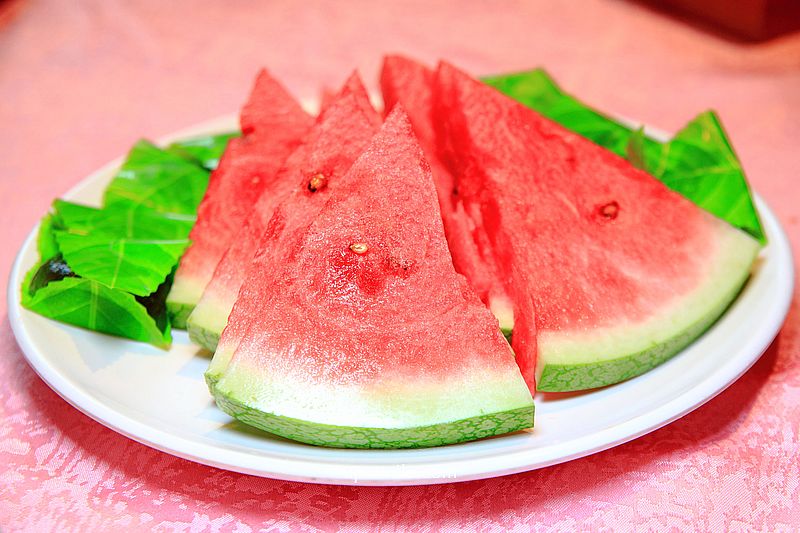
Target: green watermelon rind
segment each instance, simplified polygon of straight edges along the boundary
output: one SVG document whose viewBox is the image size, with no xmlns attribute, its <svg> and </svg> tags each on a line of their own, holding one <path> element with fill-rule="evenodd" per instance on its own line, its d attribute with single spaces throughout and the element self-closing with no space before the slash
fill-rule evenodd
<svg viewBox="0 0 800 533">
<path fill-rule="evenodd" d="M 528 401 L 520 399 L 528 394 L 522 382 L 514 380 L 502 388 L 508 409 L 435 424 L 397 428 L 383 428 L 340 426 L 300 420 L 295 418 L 272 414 L 240 398 L 243 390 L 255 391 L 251 387 L 244 385 L 228 367 L 235 351 L 222 346 L 214 355 L 212 362 L 204 376 L 209 389 L 214 397 L 219 408 L 231 416 L 247 424 L 276 435 L 309 444 L 331 447 L 348 448 L 412 448 L 437 446 L 458 443 L 512 432 L 533 427 L 535 408 L 528 395 Z M 263 395 L 256 393 L 252 397 L 257 398 Z M 221 383 L 223 379 L 228 383 Z"/>
<path fill-rule="evenodd" d="M 545 366 L 537 384 L 537 389 L 543 392 L 561 392 L 583 390 L 614 384 L 640 375 L 654 368 L 671 358 L 707 331 L 724 312 L 739 293 L 741 286 L 734 290 L 711 312 L 682 333 L 648 349 L 610 361 L 579 365 L 569 365 L 549 364 Z"/>
<path fill-rule="evenodd" d="M 187 325 L 187 320 L 194 308 L 194 305 L 167 300 L 166 305 L 168 314 L 170 318 L 171 324 L 174 329 L 186 329 Z"/>
<path fill-rule="evenodd" d="M 749 278 L 752 266 L 760 250 L 760 244 L 750 236 L 725 224 L 725 237 L 715 266 L 708 275 L 708 279 L 671 312 L 655 318 L 651 323 L 667 324 L 664 328 L 651 329 L 649 333 L 643 327 L 641 335 L 632 335 L 636 325 L 626 332 L 621 327 L 617 338 L 637 341 L 614 350 L 588 339 L 584 342 L 549 340 L 543 334 L 539 340 L 540 355 L 537 364 L 537 390 L 544 392 L 567 392 L 597 388 L 617 383 L 645 373 L 674 356 L 702 335 L 722 316 L 736 298 Z M 620 354 L 611 360 L 595 354 L 603 352 Z M 643 349 L 637 349 L 636 343 L 648 345 Z"/>
<path fill-rule="evenodd" d="M 204 287 L 204 283 L 198 279 L 185 276 L 181 278 L 175 277 L 171 288 L 166 300 L 166 305 L 171 321 L 173 328 L 186 330 L 189 317 L 194 310 Z"/>
<path fill-rule="evenodd" d="M 227 324 L 228 317 L 234 302 L 224 302 L 213 296 L 209 296 L 206 291 L 202 297 L 199 304 L 195 306 L 187 321 L 186 328 L 192 341 L 210 351 L 215 353 L 222 332 Z"/>
<path fill-rule="evenodd" d="M 219 331 L 212 328 L 203 327 L 193 320 L 194 314 L 191 314 L 186 322 L 186 329 L 188 332 L 190 340 L 207 350 L 213 353 L 217 348 L 221 335 Z"/>
<path fill-rule="evenodd" d="M 278 436 L 313 445 L 338 448 L 384 449 L 432 447 L 464 442 L 519 431 L 533 426 L 534 408 L 533 404 L 500 412 L 484 414 L 478 416 L 429 425 L 398 428 L 385 428 L 338 426 L 311 422 L 265 412 L 238 399 L 233 394 L 214 385 L 211 390 L 220 409 L 241 422 Z"/>
<path fill-rule="evenodd" d="M 215 385 L 223 376 L 235 352 L 235 347 L 228 344 L 220 346 L 218 343 L 213 355 L 212 359 L 204 375 L 205 380 L 209 388 L 212 392 Z"/>
</svg>

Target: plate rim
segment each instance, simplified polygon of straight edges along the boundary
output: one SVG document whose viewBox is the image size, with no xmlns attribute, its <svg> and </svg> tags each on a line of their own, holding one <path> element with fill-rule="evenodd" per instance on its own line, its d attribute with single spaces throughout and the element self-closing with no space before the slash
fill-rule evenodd
<svg viewBox="0 0 800 533">
<path fill-rule="evenodd" d="M 794 263 L 789 240 L 775 214 L 754 190 L 754 200 L 769 238 L 770 253 L 781 266 L 779 284 L 785 288 L 782 299 L 774 302 L 759 334 L 751 336 L 737 353 L 716 371 L 698 382 L 686 392 L 649 411 L 637 415 L 618 425 L 565 442 L 563 453 L 537 461 L 525 460 L 537 450 L 529 447 L 475 460 L 470 457 L 443 461 L 439 458 L 419 463 L 393 465 L 338 463 L 304 457 L 294 458 L 266 454 L 257 458 L 242 451 L 221 448 L 208 443 L 193 441 L 181 435 L 157 428 L 118 412 L 74 385 L 49 364 L 47 356 L 38 349 L 26 333 L 21 307 L 19 286 L 25 273 L 22 268 L 25 254 L 35 244 L 39 223 L 35 224 L 17 253 L 9 277 L 7 289 L 8 316 L 13 333 L 28 363 L 42 380 L 65 401 L 95 421 L 131 439 L 157 450 L 201 464 L 247 474 L 289 481 L 345 485 L 378 485 L 391 486 L 436 484 L 496 477 L 543 468 L 594 454 L 625 443 L 665 426 L 710 401 L 742 376 L 763 354 L 780 331 L 792 302 L 794 283 Z M 162 146 L 176 139 L 222 131 L 235 126 L 234 115 L 224 115 L 160 138 L 156 144 Z M 69 198 L 79 193 L 120 165 L 123 155 L 87 175 L 60 197 Z M 666 136 L 662 132 L 648 128 L 655 136 Z"/>
</svg>

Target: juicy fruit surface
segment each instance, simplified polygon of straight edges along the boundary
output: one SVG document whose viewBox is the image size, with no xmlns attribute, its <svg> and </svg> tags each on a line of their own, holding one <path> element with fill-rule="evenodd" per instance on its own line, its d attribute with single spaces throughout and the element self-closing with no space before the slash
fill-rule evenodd
<svg viewBox="0 0 800 533">
<path fill-rule="evenodd" d="M 258 77 L 250 98 L 240 115 L 244 137 L 231 140 L 216 170 L 212 173 L 206 193 L 198 209 L 196 224 L 190 234 L 191 245 L 183 257 L 176 272 L 173 287 L 168 298 L 168 306 L 185 314 L 186 307 L 193 308 L 212 276 L 215 268 L 232 239 L 240 229 L 262 191 L 269 185 L 285 159 L 314 121 L 286 91 L 278 82 L 263 70 Z"/>
<path fill-rule="evenodd" d="M 188 327 L 191 339 L 214 352 L 246 276 L 247 270 L 277 206 L 290 195 L 294 196 L 292 208 L 284 211 L 300 224 L 310 222 L 353 162 L 366 147 L 381 123 L 380 117 L 371 105 L 366 91 L 359 77 L 353 74 L 338 94 L 331 98 L 316 123 L 303 138 L 300 144 L 288 158 L 270 186 L 263 191 L 252 212 L 215 269 L 213 277 L 189 320 Z M 246 317 L 237 317 L 236 322 L 248 321 Z M 292 224 L 284 219 L 283 226 Z"/>
<path fill-rule="evenodd" d="M 399 103 L 408 114 L 410 121 L 431 168 L 436 186 L 446 237 L 456 270 L 468 278 L 473 289 L 484 302 L 494 308 L 492 303 L 507 300 L 487 238 L 481 224 L 475 222 L 480 213 L 468 214 L 459 196 L 456 181 L 451 173 L 438 157 L 433 119 L 433 84 L 435 80 L 435 73 L 424 65 L 401 56 L 386 56 L 381 73 L 381 86 L 386 112 Z M 497 312 L 502 327 L 510 329 L 507 313 Z"/>
<path fill-rule="evenodd" d="M 443 157 L 459 179 L 458 187 L 469 208 L 479 212 L 515 304 L 514 349 L 528 382 L 538 352 L 537 372 L 547 377 L 549 360 L 559 361 L 558 378 L 540 383 L 550 390 L 571 390 L 605 385 L 636 375 L 669 357 L 696 337 L 722 312 L 744 283 L 759 246 L 753 240 L 700 209 L 652 177 L 591 142 L 568 131 L 444 63 L 438 70 L 436 107 Z M 567 374 L 572 371 L 584 374 L 573 379 Z"/>
<path fill-rule="evenodd" d="M 254 319 L 221 375 L 209 380 L 220 408 L 262 429 L 307 442 L 338 446 L 393 447 L 443 444 L 516 430 L 533 425 L 533 402 L 496 321 L 454 269 L 447 248 L 430 171 L 402 110 L 393 111 L 365 153 L 356 161 L 313 222 L 303 230 L 282 235 L 267 253 L 258 252 L 246 284 L 260 288 L 261 299 L 237 301 Z"/>
</svg>

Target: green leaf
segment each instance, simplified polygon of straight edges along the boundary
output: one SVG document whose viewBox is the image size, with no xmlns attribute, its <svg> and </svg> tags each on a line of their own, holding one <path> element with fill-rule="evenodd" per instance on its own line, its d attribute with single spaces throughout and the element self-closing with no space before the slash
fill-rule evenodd
<svg viewBox="0 0 800 533">
<path fill-rule="evenodd" d="M 150 320 L 143 319 L 141 313 L 137 311 L 133 317 L 138 325 L 133 328 L 127 327 L 124 322 L 120 324 L 118 332 L 105 332 L 140 340 L 145 340 L 161 347 L 168 345 L 170 341 L 168 317 L 166 307 L 166 299 L 171 283 L 170 278 L 158 287 L 156 291 L 146 296 L 134 296 L 135 301 L 142 306 Z M 53 284 L 69 278 L 80 279 L 70 268 L 61 256 L 56 256 L 33 267 L 26 275 L 21 288 L 22 294 L 21 302 L 23 306 L 46 316 L 58 319 L 58 316 L 51 316 L 59 310 L 46 310 L 46 304 L 41 303 L 42 296 L 37 296 L 41 290 Z M 141 339 L 141 329 L 151 331 L 153 324 L 163 335 L 150 335 L 150 339 Z M 71 323 L 87 327 L 90 322 L 89 317 L 72 316 Z M 108 291 L 130 296 L 130 294 L 116 289 L 107 288 Z M 82 296 L 77 292 L 71 296 L 79 300 Z M 66 285 L 58 285 L 68 291 L 74 290 Z M 62 299 L 70 295 L 60 295 L 58 298 Z M 82 307 L 88 312 L 91 307 Z M 124 299 L 129 302 L 129 298 Z"/>
<path fill-rule="evenodd" d="M 22 306 L 27 308 L 30 301 L 35 293 L 40 287 L 35 281 L 39 272 L 39 270 L 45 266 L 47 262 L 41 261 L 37 263 L 27 271 L 22 283 L 20 290 L 21 302 Z"/>
<path fill-rule="evenodd" d="M 167 347 L 171 339 L 165 300 L 171 283 L 171 273 L 188 244 L 187 236 L 195 220 L 195 211 L 205 192 L 209 174 L 194 158 L 187 159 L 159 148 L 146 141 L 140 141 L 135 146 L 105 192 L 103 209 L 59 200 L 54 201 L 52 211 L 41 221 L 37 244 L 41 260 L 26 275 L 21 288 L 23 306 L 43 315 L 91 329 Z M 224 150 L 219 139 L 203 148 L 208 157 L 217 149 Z"/>
<path fill-rule="evenodd" d="M 201 136 L 175 142 L 167 147 L 167 151 L 178 155 L 184 158 L 192 161 L 210 171 L 216 168 L 223 153 L 230 139 L 241 135 L 241 132 L 230 132 L 221 134 Z"/>
<path fill-rule="evenodd" d="M 54 215 L 49 213 L 43 217 L 40 222 L 37 234 L 37 248 L 40 258 L 49 258 L 59 254 L 58 246 L 54 234 L 54 230 L 59 224 Z"/>
<path fill-rule="evenodd" d="M 106 190 L 103 203 L 107 207 L 120 204 L 139 206 L 161 212 L 194 214 L 205 192 L 208 182 L 208 171 L 179 156 L 161 149 L 143 139 L 137 143 L 129 153 L 126 160 Z"/>
<path fill-rule="evenodd" d="M 188 244 L 189 240 L 138 240 L 114 237 L 107 235 L 83 235 L 57 230 L 56 237 L 60 250 L 69 267 L 79 276 L 100 282 L 110 288 L 115 288 L 141 296 L 146 296 L 154 292 L 170 273 Z"/>
<path fill-rule="evenodd" d="M 662 143 L 593 109 L 561 90 L 549 75 L 542 69 L 485 78 L 484 82 L 567 128 L 628 159 L 635 165 L 646 170 L 699 206 L 735 226 L 749 233 L 763 244 L 766 240 L 743 170 L 717 117 L 713 112 L 705 112 L 693 120 L 668 143 Z"/>
<path fill-rule="evenodd" d="M 647 165 L 645 152 L 647 148 L 645 143 L 646 139 L 644 132 L 644 128 L 640 128 L 631 134 L 626 149 L 626 154 L 625 156 L 632 165 L 639 169 L 647 171 L 648 167 Z"/>
<path fill-rule="evenodd" d="M 643 148 L 645 168 L 664 182 L 667 186 L 689 198 L 701 207 L 756 237 L 764 244 L 766 241 L 758 214 L 752 201 L 751 192 L 740 165 L 717 116 L 712 110 L 699 115 L 682 129 L 667 143 L 657 146 L 650 145 Z"/>
<path fill-rule="evenodd" d="M 66 277 L 58 281 L 53 281 L 36 291 L 34 295 L 23 302 L 26 308 L 47 317 L 88 329 L 150 343 L 163 348 L 168 348 L 171 342 L 171 335 L 169 325 L 165 323 L 164 329 L 159 329 L 157 322 L 134 296 L 119 290 L 112 289 L 97 281 L 73 277 Z"/>
<path fill-rule="evenodd" d="M 135 239 L 150 239 L 163 240 L 186 239 L 196 219 L 194 215 L 174 213 L 163 213 L 134 204 L 118 203 L 101 209 L 56 199 L 53 204 L 53 211 L 60 222 L 61 228 L 73 233 L 87 235 L 107 235 Z M 43 254 L 42 257 L 50 257 Z"/>
<path fill-rule="evenodd" d="M 29 272 L 30 278 L 26 277 L 25 286 L 29 295 L 32 296 L 41 288 L 53 281 L 58 281 L 67 277 L 78 277 L 66 263 L 59 254 L 50 259 L 42 262 Z"/>
</svg>

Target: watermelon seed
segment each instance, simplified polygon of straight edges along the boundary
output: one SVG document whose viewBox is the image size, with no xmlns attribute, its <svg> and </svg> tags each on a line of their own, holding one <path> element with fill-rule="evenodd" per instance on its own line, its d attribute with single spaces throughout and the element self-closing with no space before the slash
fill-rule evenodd
<svg viewBox="0 0 800 533">
<path fill-rule="evenodd" d="M 327 184 L 327 180 L 323 174 L 319 173 L 310 178 L 307 186 L 309 191 L 313 193 L 324 188 Z"/>
<path fill-rule="evenodd" d="M 616 218 L 618 214 L 619 210 L 619 205 L 615 200 L 609 203 L 604 205 L 600 208 L 600 213 L 605 219 L 612 220 Z"/>
<path fill-rule="evenodd" d="M 350 250 L 359 255 L 363 255 L 364 254 L 368 251 L 368 247 L 367 244 L 363 243 L 354 243 L 349 246 Z"/>
</svg>

